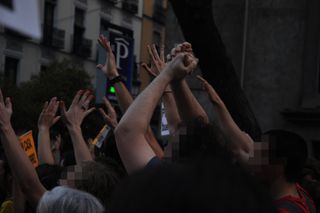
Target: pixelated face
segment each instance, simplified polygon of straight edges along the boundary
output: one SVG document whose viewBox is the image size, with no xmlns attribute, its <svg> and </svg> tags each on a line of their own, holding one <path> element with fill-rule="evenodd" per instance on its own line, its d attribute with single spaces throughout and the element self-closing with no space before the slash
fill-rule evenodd
<svg viewBox="0 0 320 213">
<path fill-rule="evenodd" d="M 76 183 L 80 181 L 84 181 L 86 178 L 85 174 L 82 169 L 82 167 L 78 165 L 73 165 L 75 166 L 70 166 L 66 168 L 66 170 L 62 172 L 61 177 L 59 180 L 59 185 L 62 186 L 67 186 L 72 188 L 76 188 Z"/>
<path fill-rule="evenodd" d="M 248 162 L 252 170 L 255 174 L 257 176 L 263 181 L 266 182 L 271 182 L 284 173 L 284 161 L 280 159 L 276 159 L 273 155 L 274 152 L 268 140 L 268 136 L 263 136 L 262 141 L 260 142 L 255 142 L 254 145 L 254 151 L 251 155 Z"/>
</svg>

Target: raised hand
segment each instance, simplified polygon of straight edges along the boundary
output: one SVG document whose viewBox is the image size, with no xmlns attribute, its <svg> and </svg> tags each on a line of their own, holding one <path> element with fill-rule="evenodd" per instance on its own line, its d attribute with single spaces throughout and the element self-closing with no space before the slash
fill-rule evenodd
<svg viewBox="0 0 320 213">
<path fill-rule="evenodd" d="M 60 106 L 62 118 L 65 123 L 68 127 L 80 127 L 82 122 L 85 117 L 93 111 L 96 109 L 93 107 L 89 109 L 88 109 L 90 102 L 94 97 L 91 93 L 90 91 L 83 92 L 81 89 L 80 91 L 78 91 L 73 100 L 67 112 L 66 109 L 64 102 L 60 102 Z"/>
<path fill-rule="evenodd" d="M 221 106 L 225 104 L 223 102 L 217 93 L 214 89 L 205 79 L 198 75 L 197 74 L 197 79 L 201 82 L 202 86 L 202 87 L 208 94 L 209 98 L 214 105 L 216 105 Z"/>
<path fill-rule="evenodd" d="M 191 44 L 187 42 L 182 42 L 184 43 L 179 44 L 174 48 L 171 50 L 170 54 L 167 55 L 167 61 L 170 61 L 178 55 L 178 54 L 183 53 L 188 53 L 193 54 L 192 44 L 191 46 Z"/>
<path fill-rule="evenodd" d="M 10 98 L 8 97 L 4 100 L 1 89 L 0 90 L 0 127 L 3 128 L 11 125 L 10 122 L 12 114 L 12 106 Z"/>
<path fill-rule="evenodd" d="M 108 114 L 104 113 L 106 112 L 101 108 L 99 108 L 99 111 L 103 117 L 106 123 L 113 129 L 115 129 L 118 124 L 117 120 L 117 116 L 115 111 L 108 99 L 105 97 L 103 97 L 104 103 L 108 111 Z"/>
<path fill-rule="evenodd" d="M 115 57 L 112 51 L 111 45 L 103 35 L 100 35 L 98 39 L 98 43 L 105 49 L 107 53 L 106 58 L 106 62 L 104 65 L 100 64 L 97 65 L 97 69 L 98 68 L 106 75 L 108 79 L 112 79 L 118 76 L 119 74 L 117 70 L 116 61 Z"/>
<path fill-rule="evenodd" d="M 188 53 L 181 53 L 172 60 L 168 65 L 165 70 L 171 77 L 173 81 L 182 79 L 187 75 L 192 73 L 192 72 L 196 67 L 198 63 L 198 59 L 193 56 L 192 54 Z"/>
<path fill-rule="evenodd" d="M 155 45 L 154 43 L 151 48 L 150 45 L 147 46 L 148 52 L 151 59 L 152 60 L 151 67 L 147 67 L 149 66 L 145 63 L 142 63 L 142 66 L 151 76 L 156 77 L 164 68 L 166 64 L 165 65 L 164 52 L 164 47 L 162 44 L 160 51 L 160 55 L 159 55 Z"/>
<path fill-rule="evenodd" d="M 55 97 L 51 99 L 49 103 L 47 102 L 45 102 L 42 112 L 40 114 L 38 121 L 38 128 L 41 129 L 47 129 L 47 130 L 57 122 L 60 118 L 60 116 L 56 116 L 56 112 L 57 112 L 59 106 L 59 102 L 56 97 Z"/>
</svg>

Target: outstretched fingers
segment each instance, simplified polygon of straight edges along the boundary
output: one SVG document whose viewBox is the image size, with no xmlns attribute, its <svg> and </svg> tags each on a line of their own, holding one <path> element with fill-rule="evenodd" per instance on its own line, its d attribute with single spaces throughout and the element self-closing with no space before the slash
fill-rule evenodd
<svg viewBox="0 0 320 213">
<path fill-rule="evenodd" d="M 43 106 L 43 108 L 41 112 L 42 113 L 46 112 L 48 107 L 48 101 L 46 101 Z"/>
<path fill-rule="evenodd" d="M 77 105 L 78 104 L 83 93 L 82 89 L 81 91 L 80 89 L 76 94 L 71 104 L 71 106 Z"/>
<path fill-rule="evenodd" d="M 12 105 L 10 97 L 7 97 L 5 100 L 5 104 L 6 108 L 10 110 L 11 112 L 12 110 Z"/>
<path fill-rule="evenodd" d="M 165 62 L 165 56 L 164 52 L 165 46 L 163 45 L 161 45 L 160 50 L 160 60 L 164 62 Z"/>
<path fill-rule="evenodd" d="M 57 100 L 57 99 L 58 98 L 55 97 L 51 98 L 50 102 L 49 102 L 47 107 L 46 110 L 47 111 L 49 112 L 54 111 Z"/>
<path fill-rule="evenodd" d="M 158 75 L 150 68 L 152 67 L 149 67 L 146 63 L 142 63 L 141 65 L 149 74 L 150 75 L 155 77 Z"/>
<path fill-rule="evenodd" d="M 93 111 L 97 108 L 93 107 L 89 109 L 85 112 L 85 117 L 89 114 L 93 112 Z"/>
<path fill-rule="evenodd" d="M 101 108 L 99 108 L 99 111 L 103 117 L 105 121 L 110 127 L 115 128 L 116 128 L 117 124 L 117 116 L 115 111 L 108 99 L 105 97 L 103 98 L 104 102 L 104 103 L 107 109 L 108 113 L 107 113 Z"/>
<path fill-rule="evenodd" d="M 161 59 L 156 48 L 156 46 L 154 43 L 151 48 L 153 56 L 153 57 L 156 61 L 153 62 L 160 61 L 161 61 Z"/>
<path fill-rule="evenodd" d="M 209 84 L 204 78 L 199 75 L 196 76 L 196 77 L 201 83 L 203 89 L 208 90 L 208 86 Z"/>
<path fill-rule="evenodd" d="M 155 62 L 156 60 L 155 56 L 154 55 L 151 47 L 149 46 L 151 45 L 147 45 L 147 48 L 149 55 L 150 56 L 152 61 Z"/>
</svg>

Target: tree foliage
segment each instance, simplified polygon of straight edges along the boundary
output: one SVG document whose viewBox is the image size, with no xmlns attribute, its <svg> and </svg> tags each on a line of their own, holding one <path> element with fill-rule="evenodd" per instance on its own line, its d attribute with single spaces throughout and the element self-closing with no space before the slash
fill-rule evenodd
<svg viewBox="0 0 320 213">
<path fill-rule="evenodd" d="M 65 61 L 59 62 L 55 62 L 48 66 L 46 70 L 42 71 L 37 75 L 35 75 L 27 82 L 21 83 L 18 87 L 14 85 L 6 85 L 5 79 L 2 83 L 4 92 L 6 96 L 10 96 L 12 98 L 14 114 L 13 112 L 12 122 L 15 129 L 19 131 L 30 130 L 36 130 L 38 117 L 45 101 L 49 101 L 52 97 L 56 97 L 60 100 L 63 100 L 67 106 L 70 104 L 76 92 L 80 89 L 92 89 L 91 79 L 87 72 L 80 66 L 69 61 Z"/>
</svg>

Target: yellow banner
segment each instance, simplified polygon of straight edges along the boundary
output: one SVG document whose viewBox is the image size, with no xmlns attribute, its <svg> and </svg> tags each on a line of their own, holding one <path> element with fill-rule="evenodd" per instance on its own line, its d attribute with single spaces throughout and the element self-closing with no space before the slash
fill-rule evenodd
<svg viewBox="0 0 320 213">
<path fill-rule="evenodd" d="M 29 158 L 32 163 L 35 169 L 37 167 L 39 163 L 38 160 L 35 145 L 32 133 L 32 131 L 28 131 L 28 132 L 20 136 L 19 139 L 21 146 Z"/>
</svg>

